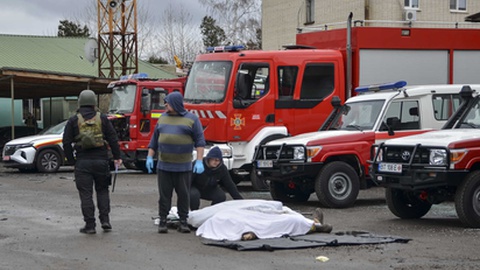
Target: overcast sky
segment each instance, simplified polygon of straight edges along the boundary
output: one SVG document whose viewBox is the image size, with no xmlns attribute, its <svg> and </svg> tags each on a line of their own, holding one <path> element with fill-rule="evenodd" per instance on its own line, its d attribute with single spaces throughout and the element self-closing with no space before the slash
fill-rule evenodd
<svg viewBox="0 0 480 270">
<path fill-rule="evenodd" d="M 96 7 L 97 0 L 0 0 L 0 34 L 31 35 L 42 35 L 57 36 L 59 21 L 64 19 L 71 20 L 78 18 L 88 11 L 88 7 L 93 5 Z M 162 15 L 164 10 L 171 4 L 174 9 L 179 5 L 182 5 L 188 13 L 192 14 L 192 22 L 199 26 L 202 18 L 206 15 L 205 9 L 198 2 L 198 0 L 137 0 L 137 7 L 144 6 L 154 14 Z"/>
</svg>

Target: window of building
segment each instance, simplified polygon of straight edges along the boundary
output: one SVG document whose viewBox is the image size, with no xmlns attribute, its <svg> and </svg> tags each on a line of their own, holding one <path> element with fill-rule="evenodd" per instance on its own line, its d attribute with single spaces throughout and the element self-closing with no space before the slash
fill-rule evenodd
<svg viewBox="0 0 480 270">
<path fill-rule="evenodd" d="M 450 0 L 450 10 L 453 10 L 466 11 L 466 4 L 467 0 Z"/>
<path fill-rule="evenodd" d="M 405 0 L 404 3 L 404 7 L 407 8 L 418 8 L 419 6 L 419 0 Z"/>
<path fill-rule="evenodd" d="M 310 64 L 305 67 L 305 71 L 303 77 L 301 90 L 300 97 L 302 99 L 322 99 L 329 95 L 333 92 L 334 88 L 334 64 Z"/>
<path fill-rule="evenodd" d="M 314 0 L 305 0 L 306 12 L 306 24 L 310 24 L 314 23 Z"/>
</svg>

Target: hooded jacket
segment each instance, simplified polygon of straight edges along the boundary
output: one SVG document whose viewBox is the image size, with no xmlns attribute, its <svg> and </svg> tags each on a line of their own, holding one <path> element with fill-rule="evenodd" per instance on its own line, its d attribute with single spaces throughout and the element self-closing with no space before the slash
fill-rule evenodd
<svg viewBox="0 0 480 270">
<path fill-rule="evenodd" d="M 186 172 L 192 170 L 192 158 L 193 148 L 202 147 L 206 146 L 202 126 L 197 116 L 185 110 L 181 93 L 177 92 L 172 92 L 166 96 L 165 100 L 171 108 L 175 110 L 176 114 L 166 113 L 162 114 L 158 121 L 148 147 L 156 151 L 157 157 L 157 168 L 161 170 L 172 172 Z"/>
<path fill-rule="evenodd" d="M 238 191 L 235 184 L 232 179 L 227 168 L 223 163 L 223 159 L 221 150 L 217 147 L 213 147 L 207 154 L 203 159 L 204 166 L 205 170 L 202 174 L 192 174 L 192 186 L 196 187 L 200 192 L 208 190 L 215 189 L 219 185 L 225 189 L 230 195 L 234 199 L 243 199 L 243 198 Z M 218 158 L 222 161 L 218 166 L 214 168 L 210 168 L 208 165 L 208 160 L 211 158 Z"/>
</svg>

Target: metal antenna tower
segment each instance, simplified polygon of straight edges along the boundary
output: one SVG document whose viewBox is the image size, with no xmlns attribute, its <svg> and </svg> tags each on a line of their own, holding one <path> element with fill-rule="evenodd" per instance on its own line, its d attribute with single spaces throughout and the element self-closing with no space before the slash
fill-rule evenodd
<svg viewBox="0 0 480 270">
<path fill-rule="evenodd" d="M 99 77 L 112 78 L 118 78 L 123 75 L 138 73 L 138 59 L 137 36 L 137 15 L 136 0 L 98 0 L 98 49 Z"/>
</svg>

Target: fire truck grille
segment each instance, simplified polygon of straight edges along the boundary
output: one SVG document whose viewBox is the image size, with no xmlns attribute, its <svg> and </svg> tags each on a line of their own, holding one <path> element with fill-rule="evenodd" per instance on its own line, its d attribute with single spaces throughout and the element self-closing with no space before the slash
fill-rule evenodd
<svg viewBox="0 0 480 270">
<path fill-rule="evenodd" d="M 417 148 L 414 153 L 414 147 L 400 146 L 389 146 L 384 148 L 383 161 L 387 162 L 400 163 L 409 163 L 413 155 L 412 163 L 423 164 L 421 163 L 428 164 L 429 162 L 429 150 L 425 148 L 420 148 L 422 147 Z"/>
</svg>

